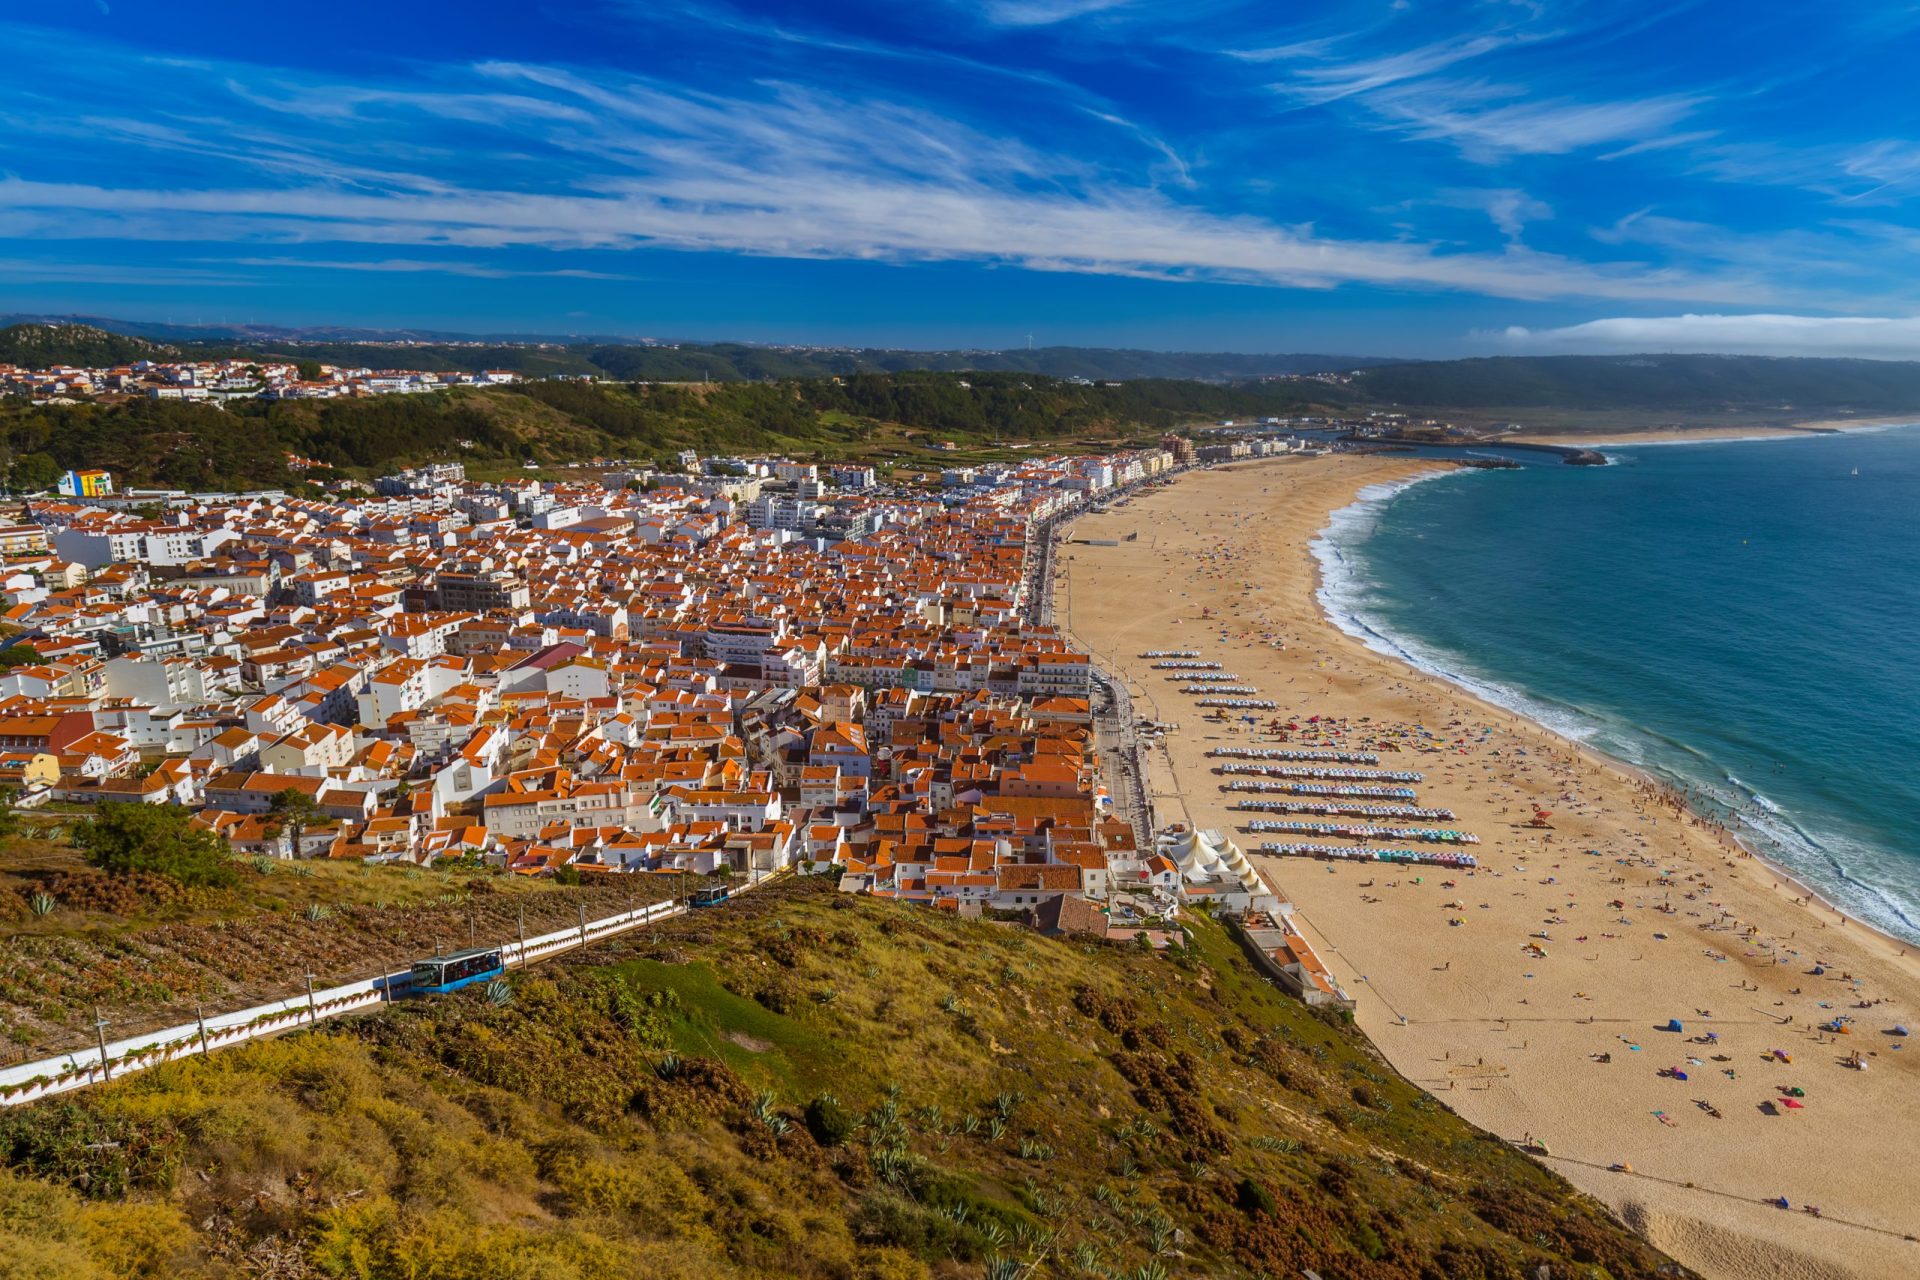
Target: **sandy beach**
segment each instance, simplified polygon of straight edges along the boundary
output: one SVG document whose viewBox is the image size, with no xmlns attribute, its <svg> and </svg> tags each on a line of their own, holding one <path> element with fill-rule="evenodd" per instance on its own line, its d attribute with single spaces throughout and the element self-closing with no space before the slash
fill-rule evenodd
<svg viewBox="0 0 1920 1280">
<path fill-rule="evenodd" d="M 1515 442 L 1548 444 L 1598 448 L 1612 445 L 1677 443 L 1768 439 L 1864 430 L 1915 423 L 1917 415 L 1884 417 L 1823 419 L 1790 424 L 1652 427 L 1625 432 L 1524 432 L 1510 437 Z"/>
<path fill-rule="evenodd" d="M 1252 813 L 1235 811 L 1210 748 L 1281 745 L 1268 719 L 1298 724 L 1286 746 L 1379 751 L 1381 769 L 1421 771 L 1417 804 L 1454 811 L 1441 825 L 1478 834 L 1476 873 L 1258 857 L 1358 1004 L 1358 1022 L 1396 1067 L 1472 1121 L 1510 1140 L 1544 1143 L 1545 1161 L 1684 1263 L 1711 1277 L 1887 1277 L 1920 1275 L 1920 1044 L 1891 1034 L 1896 1023 L 1920 1027 L 1920 962 L 1895 943 L 1798 896 L 1799 888 L 1627 772 L 1524 719 L 1359 644 L 1326 621 L 1314 600 L 1318 569 L 1308 543 L 1361 488 L 1432 470 L 1434 463 L 1390 455 L 1254 462 L 1195 473 L 1075 524 L 1072 537 L 1138 540 L 1061 549 L 1058 616 L 1132 692 L 1136 713 L 1179 724 L 1149 756 L 1156 818 L 1228 830 L 1249 854 L 1264 840 L 1352 843 L 1332 837 L 1248 834 Z M 1142 650 L 1192 647 L 1279 705 L 1256 723 L 1212 721 Z M 1822 1033 L 1820 1023 L 1851 1017 L 1850 1034 Z M 1552 811 L 1546 828 L 1529 826 L 1536 807 Z"/>
<path fill-rule="evenodd" d="M 1796 424 L 1791 426 L 1769 425 L 1653 428 L 1625 433 L 1592 432 L 1584 433 L 1554 432 L 1526 432 L 1510 437 L 1514 442 L 1594 447 L 1607 445 L 1700 442 L 1789 437 L 1826 433 L 1831 430 L 1857 429 L 1869 423 L 1859 421 Z"/>
</svg>

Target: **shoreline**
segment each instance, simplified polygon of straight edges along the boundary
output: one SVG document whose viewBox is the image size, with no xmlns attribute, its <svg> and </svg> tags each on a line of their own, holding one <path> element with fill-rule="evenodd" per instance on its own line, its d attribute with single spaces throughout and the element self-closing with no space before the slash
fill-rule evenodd
<svg viewBox="0 0 1920 1280">
<path fill-rule="evenodd" d="M 1147 752 L 1149 790 L 1161 814 L 1232 832 L 1287 897 L 1324 957 L 1360 1001 L 1359 1025 L 1400 1072 L 1471 1120 L 1512 1141 L 1548 1134 L 1550 1164 L 1680 1260 L 1710 1276 L 1820 1277 L 1911 1275 L 1920 1250 L 1902 1240 L 1919 1183 L 1896 1140 L 1920 1129 L 1920 1054 L 1910 1060 L 1864 1022 L 1920 1010 L 1920 963 L 1865 926 L 1828 927 L 1840 917 L 1794 878 L 1689 813 L 1676 815 L 1664 786 L 1630 765 L 1340 630 L 1320 602 L 1322 564 L 1310 548 L 1336 515 L 1372 488 L 1458 468 L 1426 458 L 1341 456 L 1267 461 L 1192 473 L 1124 510 L 1080 518 L 1074 536 L 1107 536 L 1138 528 L 1141 540 L 1111 548 L 1075 545 L 1066 574 L 1069 627 L 1143 712 L 1182 726 Z M 1205 720 L 1134 654 L 1178 640 L 1263 685 L 1302 721 L 1310 710 L 1348 727 L 1446 724 L 1439 737 L 1410 743 L 1427 773 L 1420 803 L 1453 807 L 1460 821 L 1448 824 L 1483 834 L 1482 866 L 1453 891 L 1480 903 L 1448 929 L 1433 882 L 1375 864 L 1321 863 L 1255 853 L 1205 751 L 1213 740 L 1266 743 L 1258 729 Z M 1825 959 L 1886 1011 L 1864 1014 L 1855 1044 L 1874 1059 L 1869 1074 L 1831 1067 L 1808 1021 L 1824 989 L 1804 976 L 1808 955 Z M 1705 1007 L 1739 1079 L 1662 1080 L 1656 1027 Z M 1778 1074 L 1809 1072 L 1822 1106 L 1793 1112 L 1790 1129 L 1755 1106 Z M 1770 1194 L 1823 1205 L 1826 1220 L 1781 1212 L 1762 1203 Z M 1525 958 L 1517 945 L 1529 937 L 1587 930 L 1580 938 L 1543 944 L 1552 954 Z M 1757 1058 L 1780 1042 L 1809 1065 L 1768 1069 Z M 1551 829 L 1517 821 L 1530 802 L 1554 809 Z M 1617 924 L 1594 901 L 1612 895 L 1631 902 Z M 1706 1119 L 1688 1105 L 1706 1097 L 1722 1108 Z M 1613 850 L 1612 862 L 1581 856 L 1585 847 Z"/>
<path fill-rule="evenodd" d="M 1378 629 L 1353 613 L 1340 611 L 1332 605 L 1322 545 L 1338 551 L 1333 532 L 1336 519 L 1361 507 L 1384 506 L 1412 486 L 1444 478 L 1469 470 L 1444 461 L 1423 472 L 1399 480 L 1362 487 L 1347 506 L 1334 508 L 1307 548 L 1315 563 L 1314 600 L 1326 622 L 1379 655 L 1451 685 L 1463 696 L 1525 720 L 1593 760 L 1641 785 L 1686 794 L 1687 778 L 1670 779 L 1605 750 L 1541 717 L 1533 709 L 1538 697 L 1523 690 L 1513 691 L 1517 706 L 1499 700 L 1469 678 L 1430 663 L 1404 641 Z M 1776 879 L 1792 886 L 1796 894 L 1838 919 L 1875 937 L 1899 958 L 1920 947 L 1920 938 L 1908 939 L 1835 902 L 1774 854 L 1687 798 L 1685 808 L 1700 825 L 1717 832 Z M 1733 443 L 1732 438 L 1698 443 Z M 1843 867 L 1842 878 L 1853 879 Z"/>
<path fill-rule="evenodd" d="M 1859 419 L 1834 419 L 1802 422 L 1786 425 L 1650 428 L 1611 433 L 1523 432 L 1511 438 L 1515 442 L 1587 447 L 1593 449 L 1720 443 L 1749 443 L 1867 433 L 1920 425 L 1920 414 Z"/>
</svg>

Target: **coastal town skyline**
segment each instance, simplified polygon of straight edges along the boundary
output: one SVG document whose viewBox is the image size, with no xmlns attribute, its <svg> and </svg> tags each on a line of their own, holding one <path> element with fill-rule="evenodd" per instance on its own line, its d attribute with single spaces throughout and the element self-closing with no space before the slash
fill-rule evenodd
<svg viewBox="0 0 1920 1280">
<path fill-rule="evenodd" d="M 0 96 L 11 134 L 0 204 L 0 283 L 17 311 L 494 331 L 661 333 L 672 337 L 908 347 L 1082 345 L 1237 351 L 1333 350 L 1390 356 L 1660 350 L 1911 356 L 1920 330 L 1900 262 L 1911 253 L 1914 108 L 1892 88 L 1916 38 L 1912 16 L 1895 5 L 1858 5 L 1811 30 L 1792 14 L 1706 3 L 1653 13 L 1624 4 L 1267 7 L 1116 0 L 941 2 L 928 25 L 872 4 L 589 4 L 527 20 L 482 6 L 469 24 L 348 2 L 320 25 L 298 10 L 268 18 L 213 0 L 189 6 L 195 36 L 178 49 L 139 35 L 147 4 L 53 4 L 6 21 L 16 69 Z"/>
</svg>

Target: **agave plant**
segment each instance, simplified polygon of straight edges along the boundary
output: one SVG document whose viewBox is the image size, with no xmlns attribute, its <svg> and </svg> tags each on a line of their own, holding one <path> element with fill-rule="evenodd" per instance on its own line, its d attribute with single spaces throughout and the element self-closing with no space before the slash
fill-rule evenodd
<svg viewBox="0 0 1920 1280">
<path fill-rule="evenodd" d="M 251 861 L 253 868 L 258 874 L 265 876 L 273 874 L 277 867 L 276 860 L 264 855 L 254 857 Z"/>
<path fill-rule="evenodd" d="M 310 902 L 305 909 L 305 916 L 308 921 L 317 923 L 328 919 L 331 914 L 329 908 L 318 902 Z"/>
<path fill-rule="evenodd" d="M 511 984 L 503 978 L 494 978 L 485 985 L 484 991 L 487 999 L 493 1007 L 502 1008 L 511 1003 L 513 996 L 513 990 Z"/>
<path fill-rule="evenodd" d="M 33 915 L 37 917 L 45 917 L 55 910 L 57 902 L 54 897 L 44 892 L 36 892 L 28 899 L 28 906 Z"/>
<path fill-rule="evenodd" d="M 986 1261 L 983 1280 L 1020 1280 L 1023 1270 L 1022 1264 L 1018 1260 L 995 1256 Z"/>
<path fill-rule="evenodd" d="M 680 1072 L 683 1066 L 682 1061 L 677 1055 L 670 1053 L 655 1064 L 654 1071 L 656 1076 L 663 1081 L 669 1081 L 675 1078 Z"/>
</svg>

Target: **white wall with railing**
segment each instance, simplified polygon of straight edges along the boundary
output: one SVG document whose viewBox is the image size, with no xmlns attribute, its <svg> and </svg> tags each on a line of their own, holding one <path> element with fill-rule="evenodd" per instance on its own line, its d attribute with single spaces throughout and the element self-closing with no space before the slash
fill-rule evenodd
<svg viewBox="0 0 1920 1280">
<path fill-rule="evenodd" d="M 373 1007 L 411 993 L 411 972 L 405 970 L 328 988 L 304 991 L 275 1002 L 202 1017 L 186 1024 L 116 1040 L 50 1058 L 0 1069 L 0 1105 L 17 1105 L 116 1079 L 163 1063 L 232 1046 Z M 688 909 L 683 900 L 658 902 L 526 939 L 510 941 L 501 945 L 503 964 L 509 969 L 522 967 L 653 922 L 681 915 Z M 738 894 L 767 881 L 763 878 L 733 891 Z"/>
</svg>

